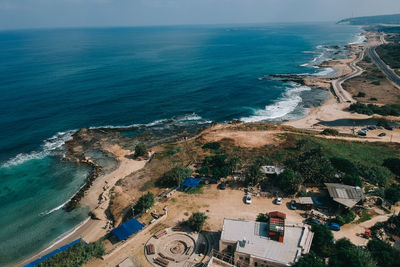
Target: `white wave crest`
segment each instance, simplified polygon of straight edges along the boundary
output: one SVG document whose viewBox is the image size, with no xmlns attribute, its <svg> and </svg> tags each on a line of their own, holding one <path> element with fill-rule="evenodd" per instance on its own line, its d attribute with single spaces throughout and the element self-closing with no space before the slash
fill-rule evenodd
<svg viewBox="0 0 400 267">
<path fill-rule="evenodd" d="M 66 142 L 72 139 L 72 135 L 77 131 L 75 130 L 68 130 L 70 131 L 60 132 L 49 138 L 45 140 L 41 146 L 41 151 L 33 151 L 29 153 L 21 153 L 10 159 L 2 164 L 1 167 L 5 167 L 4 168 L 18 165 L 31 160 L 37 159 L 41 159 L 47 156 L 57 152 L 61 150 L 64 146 Z"/>
<path fill-rule="evenodd" d="M 359 34 L 355 36 L 355 40 L 354 41 L 349 43 L 349 45 L 358 45 L 363 44 L 366 40 L 366 36 L 362 33 Z"/>
<path fill-rule="evenodd" d="M 321 71 L 314 74 L 316 76 L 328 76 L 332 75 L 337 72 L 334 68 L 333 68 L 327 67 L 329 68 L 323 68 Z"/>
<path fill-rule="evenodd" d="M 271 105 L 266 106 L 265 109 L 259 110 L 255 110 L 254 115 L 247 117 L 239 119 L 244 122 L 253 122 L 271 120 L 282 118 L 286 116 L 290 113 L 294 111 L 298 105 L 298 104 L 302 102 L 302 99 L 300 95 L 302 91 L 308 91 L 312 89 L 307 86 L 299 86 L 293 85 L 292 87 L 288 87 L 286 91 L 282 95 L 282 96 L 278 101 Z"/>
</svg>

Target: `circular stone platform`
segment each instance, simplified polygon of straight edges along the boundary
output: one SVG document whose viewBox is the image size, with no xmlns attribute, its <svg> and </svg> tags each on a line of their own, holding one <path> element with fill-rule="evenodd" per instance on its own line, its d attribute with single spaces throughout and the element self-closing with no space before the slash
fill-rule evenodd
<svg viewBox="0 0 400 267">
<path fill-rule="evenodd" d="M 161 266 L 155 262 L 157 258 L 164 260 L 169 262 L 168 266 L 181 266 L 185 262 L 196 262 L 204 257 L 204 255 L 196 254 L 198 249 L 198 245 L 202 245 L 206 241 L 205 238 L 198 234 L 198 233 L 178 231 L 174 231 L 170 228 L 158 232 L 160 233 L 159 238 L 154 237 L 159 234 L 157 233 L 151 237 L 146 244 L 146 246 L 153 245 L 154 253 L 149 255 L 145 246 L 144 251 L 146 257 L 151 264 L 155 266 Z M 165 233 L 161 232 L 165 231 Z"/>
</svg>

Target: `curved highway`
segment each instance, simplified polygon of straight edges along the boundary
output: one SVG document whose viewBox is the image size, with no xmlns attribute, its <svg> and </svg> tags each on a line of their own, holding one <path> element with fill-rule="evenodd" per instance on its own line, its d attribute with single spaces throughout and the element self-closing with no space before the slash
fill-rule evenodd
<svg viewBox="0 0 400 267">
<path fill-rule="evenodd" d="M 343 89 L 342 84 L 347 80 L 355 77 L 359 75 L 363 72 L 363 69 L 362 69 L 358 66 L 356 64 L 361 61 L 364 55 L 364 51 L 363 51 L 358 58 L 354 61 L 350 63 L 351 68 L 355 71 L 345 76 L 339 78 L 332 81 L 331 86 L 332 84 L 332 89 L 339 103 L 342 102 L 346 102 L 350 103 L 354 101 L 349 94 Z"/>
<path fill-rule="evenodd" d="M 399 87 L 400 87 L 400 77 L 388 66 L 386 64 L 379 56 L 375 50 L 377 46 L 372 46 L 367 48 L 368 55 L 369 55 L 371 59 L 380 70 L 385 74 L 388 79 Z"/>
</svg>

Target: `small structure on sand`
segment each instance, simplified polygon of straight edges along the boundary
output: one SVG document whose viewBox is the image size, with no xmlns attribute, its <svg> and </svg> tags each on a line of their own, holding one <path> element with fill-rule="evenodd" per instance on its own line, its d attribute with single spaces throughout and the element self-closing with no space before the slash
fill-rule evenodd
<svg viewBox="0 0 400 267">
<path fill-rule="evenodd" d="M 325 183 L 326 186 L 328 190 L 330 196 L 333 200 L 334 201 L 350 209 L 356 205 L 357 204 L 365 200 L 365 198 L 361 188 L 357 186 L 353 186 L 335 183 Z"/>
<path fill-rule="evenodd" d="M 311 210 L 313 206 L 314 203 L 311 197 L 299 197 L 299 200 L 298 205 L 299 209 L 306 210 Z"/>
</svg>

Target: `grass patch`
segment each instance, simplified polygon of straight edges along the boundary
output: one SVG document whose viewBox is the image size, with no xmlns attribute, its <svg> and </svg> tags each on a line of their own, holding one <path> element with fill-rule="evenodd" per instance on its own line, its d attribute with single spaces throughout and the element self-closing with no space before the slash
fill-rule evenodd
<svg viewBox="0 0 400 267">
<path fill-rule="evenodd" d="M 322 146 L 324 150 L 328 157 L 339 157 L 347 159 L 351 161 L 357 161 L 368 165 L 381 166 L 386 158 L 390 155 L 397 155 L 398 151 L 385 146 L 384 144 L 374 145 L 357 142 L 350 142 L 339 140 L 331 140 L 319 138 L 315 138 L 312 140 Z"/>
<path fill-rule="evenodd" d="M 366 221 L 370 220 L 372 217 L 372 216 L 368 210 L 363 209 L 361 212 L 360 217 L 357 221 L 353 222 L 356 224 L 359 224 Z"/>
<path fill-rule="evenodd" d="M 187 191 L 188 194 L 202 194 L 203 192 L 203 190 L 204 184 L 200 184 L 196 186 L 197 187 L 192 188 Z"/>
</svg>

